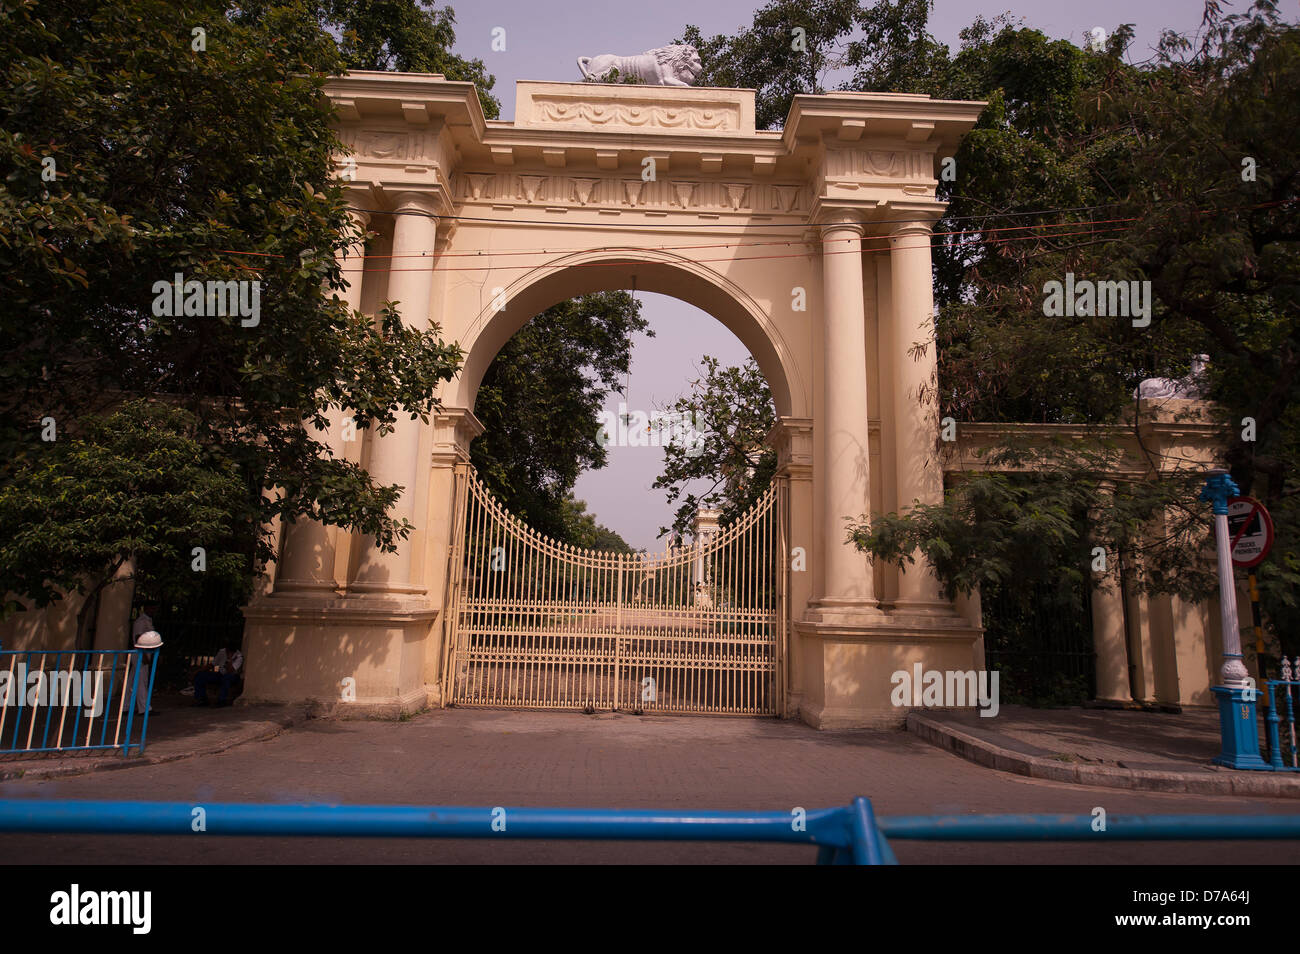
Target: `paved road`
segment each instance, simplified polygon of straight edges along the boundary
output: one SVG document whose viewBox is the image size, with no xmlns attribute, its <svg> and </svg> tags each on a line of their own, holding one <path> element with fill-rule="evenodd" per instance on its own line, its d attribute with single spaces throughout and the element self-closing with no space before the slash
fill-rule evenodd
<svg viewBox="0 0 1300 954">
<path fill-rule="evenodd" d="M 246 744 L 218 755 L 67 779 L 0 782 L 0 797 L 95 799 L 443 804 L 784 810 L 845 804 L 858 793 L 872 797 L 878 813 L 1057 812 L 1087 814 L 1100 805 L 1110 813 L 1296 813 L 1296 801 L 1123 792 L 1040 781 L 986 770 L 930 746 L 903 732 L 817 732 L 800 724 L 772 720 L 575 714 L 453 709 L 428 713 L 407 722 L 310 722 L 269 741 Z M 196 836 L 0 836 L 0 861 L 88 864 L 132 862 L 304 863 L 455 862 L 807 863 L 813 852 L 803 847 L 750 845 L 227 838 Z M 1300 843 L 940 844 L 896 842 L 902 863 L 1300 863 Z"/>
</svg>

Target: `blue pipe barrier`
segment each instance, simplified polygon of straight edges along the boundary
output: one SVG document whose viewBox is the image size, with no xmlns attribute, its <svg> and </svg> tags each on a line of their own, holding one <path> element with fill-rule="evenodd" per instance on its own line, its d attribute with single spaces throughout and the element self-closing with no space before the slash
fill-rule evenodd
<svg viewBox="0 0 1300 954">
<path fill-rule="evenodd" d="M 206 832 L 233 835 L 558 839 L 721 841 L 773 842 L 822 846 L 857 856 L 868 849 L 855 849 L 855 830 L 848 807 L 811 810 L 797 817 L 790 812 L 671 812 L 647 810 L 568 809 L 509 807 L 350 805 L 195 804 L 168 802 L 132 802 L 0 800 L 0 832 L 69 832 L 103 834 L 191 834 L 199 817 Z"/>
<path fill-rule="evenodd" d="M 677 812 L 634 810 L 372 805 L 194 804 L 170 802 L 0 800 L 0 832 L 187 835 L 198 832 L 221 835 L 633 840 L 770 842 L 817 846 L 819 864 L 898 864 L 887 838 L 956 841 L 1210 840 L 1300 839 L 1300 815 L 1235 816 L 1207 815 L 1110 816 L 1103 830 L 1095 830 L 1093 816 L 1052 815 L 908 816 L 877 819 L 869 800 L 859 796 L 850 806 L 796 812 Z"/>
<path fill-rule="evenodd" d="M 994 841 L 1175 840 L 1229 840 L 1300 839 L 1300 815 L 1193 815 L 1107 816 L 1104 830 L 1094 830 L 1094 817 L 1088 816 L 1031 814 L 1025 815 L 941 816 L 903 816 L 879 820 L 882 832 L 892 838 L 919 840 Z"/>
</svg>

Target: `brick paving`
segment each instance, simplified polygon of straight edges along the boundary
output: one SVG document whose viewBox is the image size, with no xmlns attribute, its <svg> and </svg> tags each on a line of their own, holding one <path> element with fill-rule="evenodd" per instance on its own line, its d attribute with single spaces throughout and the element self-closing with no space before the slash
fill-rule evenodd
<svg viewBox="0 0 1300 954">
<path fill-rule="evenodd" d="M 1174 713 L 1091 708 L 1040 709 L 1006 706 L 994 718 L 985 718 L 972 710 L 914 710 L 908 714 L 908 731 L 979 764 L 1032 777 L 1111 788 L 1142 789 L 1151 791 L 1300 798 L 1300 773 L 1277 771 L 1244 771 L 1227 769 L 1211 764 L 1222 748 L 1218 713 L 1213 710 L 1190 710 Z M 1261 738 L 1261 753 L 1267 758 L 1265 743 Z"/>
<path fill-rule="evenodd" d="M 187 760 L 72 778 L 1 782 L 0 797 L 225 801 L 441 804 L 525 806 L 783 810 L 844 804 L 857 794 L 872 796 L 879 814 L 1049 812 L 1087 814 L 1100 805 L 1110 813 L 1295 813 L 1294 800 L 1102 790 L 1011 775 L 976 766 L 901 731 L 818 732 L 798 723 L 771 720 L 441 709 L 404 722 L 309 721 L 270 739 Z M 805 847 L 701 844 L 246 838 L 203 836 L 22 836 L 0 836 L 0 858 L 82 864 L 130 862 L 466 863 L 603 862 L 660 863 L 811 863 L 813 853 Z M 902 863 L 1297 863 L 1300 843 L 941 844 L 897 842 L 895 847 Z"/>
<path fill-rule="evenodd" d="M 208 755 L 251 741 L 269 738 L 308 718 L 307 708 L 299 706 L 260 706 L 196 707 L 192 698 L 175 693 L 157 693 L 147 729 L 145 752 L 142 756 L 135 752 L 127 759 L 118 751 L 91 750 L 78 752 L 27 755 L 17 752 L 4 754 L 0 759 L 0 780 L 23 778 L 31 779 L 75 775 L 185 759 L 197 755 Z M 133 740 L 139 736 L 138 726 L 132 733 Z"/>
</svg>

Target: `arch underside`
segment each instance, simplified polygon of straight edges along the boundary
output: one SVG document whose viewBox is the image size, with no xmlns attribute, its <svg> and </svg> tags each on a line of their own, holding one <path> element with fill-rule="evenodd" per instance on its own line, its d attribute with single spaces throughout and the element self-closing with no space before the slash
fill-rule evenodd
<svg viewBox="0 0 1300 954">
<path fill-rule="evenodd" d="M 809 399 L 789 348 L 763 308 L 740 288 L 716 272 L 682 257 L 658 251 L 622 250 L 611 252 L 574 254 L 526 273 L 505 289 L 506 309 L 497 312 L 489 298 L 460 343 L 467 350 L 464 366 L 451 391 L 452 404 L 472 409 L 483 375 L 506 342 L 532 318 L 555 304 L 590 293 L 631 289 L 662 294 L 690 303 L 720 321 L 745 345 L 766 378 L 779 416 L 807 416 L 810 410 Z"/>
</svg>

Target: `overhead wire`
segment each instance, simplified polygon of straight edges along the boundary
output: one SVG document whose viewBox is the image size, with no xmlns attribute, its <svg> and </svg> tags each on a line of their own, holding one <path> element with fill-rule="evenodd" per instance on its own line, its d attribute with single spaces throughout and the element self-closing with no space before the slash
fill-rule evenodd
<svg viewBox="0 0 1300 954">
<path fill-rule="evenodd" d="M 1105 219 L 1088 219 L 1064 222 L 931 232 L 930 248 L 949 244 L 941 240 L 956 238 L 959 243 L 973 246 L 1006 244 L 1010 242 L 1098 234 L 1123 230 L 1121 223 L 1140 221 L 1140 215 Z M 777 240 L 760 242 L 710 243 L 683 245 L 579 247 L 457 252 L 429 250 L 398 254 L 367 254 L 365 259 L 432 258 L 439 263 L 448 258 L 493 259 L 522 256 L 660 251 L 693 251 L 728 248 L 754 248 L 775 246 L 814 245 L 810 240 Z M 845 252 L 875 252 L 889 250 L 887 245 L 874 246 L 868 243 L 879 241 L 890 242 L 890 236 L 873 236 L 865 239 L 822 239 L 823 247 L 838 242 L 859 243 L 858 247 L 838 251 L 823 249 L 823 254 L 841 254 Z M 699 262 L 721 262 L 806 257 L 811 251 L 805 250 L 784 255 L 746 256 L 692 260 Z M 530 269 L 537 267 L 535 263 L 524 265 L 478 265 L 459 268 L 435 264 L 436 271 L 476 271 L 519 268 Z M 1055 214 L 1074 210 L 1062 208 L 1009 213 L 990 213 L 985 216 L 958 216 L 953 219 Z M 1297 200 L 1286 199 L 1240 207 L 1196 210 L 1202 214 L 1243 208 L 1253 210 L 1287 204 Z M 642 261 L 613 261 L 572 263 L 570 267 L 604 267 L 646 263 Z M 341 268 L 346 273 L 417 270 L 422 272 L 426 266 L 409 269 L 388 267 L 379 268 Z M 218 249 L 217 253 L 248 257 L 290 257 L 277 254 Z M 1046 230 L 1068 229 L 1083 225 L 1108 225 L 1113 227 L 1067 232 Z M 1031 234 L 989 238 L 992 233 L 1027 231 Z M 785 223 L 784 228 L 816 228 L 812 223 Z M 434 218 L 459 219 L 455 216 L 428 216 Z M 258 271 L 255 267 L 239 266 L 244 270 Z M 519 225 L 519 220 L 503 220 Z M 1108 207 L 1092 206 L 1079 209 Z M 889 224 L 884 221 L 870 224 Z"/>
<path fill-rule="evenodd" d="M 1106 228 L 1081 229 L 1077 231 L 999 237 L 977 240 L 980 245 L 1001 245 L 1013 242 L 1101 234 L 1125 230 L 1122 225 L 1116 224 Z M 433 270 L 443 272 L 523 269 L 530 270 L 549 263 L 489 264 L 454 267 L 439 264 L 446 255 L 396 255 L 434 260 Z M 663 247 L 605 246 L 580 248 L 556 249 L 524 253 L 532 255 L 584 254 L 601 253 L 634 255 L 641 252 L 668 250 Z M 728 256 L 709 258 L 690 258 L 693 263 L 710 263 L 805 258 L 812 254 L 810 249 L 794 253 L 750 256 Z M 887 245 L 869 246 L 866 239 L 823 239 L 823 246 L 843 241 L 847 244 L 859 243 L 859 248 L 823 249 L 821 255 L 856 254 L 890 251 Z M 655 264 L 639 258 L 616 259 L 568 263 L 565 267 L 618 267 Z M 425 271 L 429 266 L 360 268 L 344 266 L 339 270 L 347 274 L 412 271 Z M 805 241 L 779 243 L 737 243 L 710 247 L 747 248 L 756 245 L 811 245 Z M 262 270 L 255 266 L 235 265 L 237 269 L 256 272 Z M 933 242 L 933 238 L 957 233 L 932 233 L 931 248 L 944 244 Z M 1052 227 L 1068 227 L 1086 224 L 1071 222 Z"/>
</svg>

